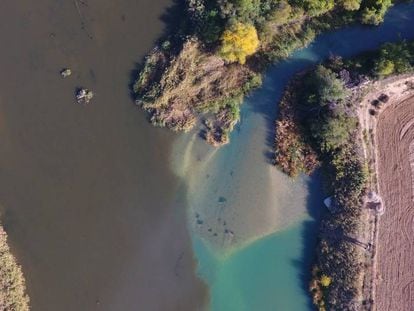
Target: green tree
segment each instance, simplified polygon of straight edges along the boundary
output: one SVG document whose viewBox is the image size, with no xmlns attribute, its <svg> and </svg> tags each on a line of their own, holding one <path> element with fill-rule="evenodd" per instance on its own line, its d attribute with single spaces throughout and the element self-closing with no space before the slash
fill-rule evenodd
<svg viewBox="0 0 414 311">
<path fill-rule="evenodd" d="M 321 65 L 316 69 L 315 74 L 310 77 L 309 82 L 312 88 L 313 88 L 313 92 L 308 96 L 310 103 L 318 103 L 321 107 L 329 103 L 341 101 L 347 96 L 347 92 L 344 85 L 343 81 L 339 79 L 333 71 Z"/>
<path fill-rule="evenodd" d="M 234 1 L 237 14 L 242 21 L 246 22 L 255 21 L 260 14 L 260 1 L 258 0 L 236 0 Z"/>
<path fill-rule="evenodd" d="M 331 10 L 335 7 L 335 4 L 334 0 L 303 0 L 303 5 L 309 15 L 314 16 L 322 15 L 323 14 Z"/>
<path fill-rule="evenodd" d="M 378 59 L 375 64 L 375 73 L 379 76 L 386 76 L 390 75 L 394 73 L 404 73 L 410 71 L 412 68 L 412 63 L 414 63 L 414 56 L 411 51 L 409 46 L 405 41 L 400 43 L 388 43 L 383 46 L 380 51 Z"/>
<path fill-rule="evenodd" d="M 281 25 L 286 24 L 289 20 L 291 16 L 292 12 L 292 6 L 285 0 L 281 0 L 271 12 L 269 15 L 268 19 L 274 23 L 276 25 Z"/>
<path fill-rule="evenodd" d="M 218 0 L 217 2 L 222 17 L 227 19 L 233 22 L 252 23 L 256 23 L 261 17 L 261 4 L 260 0 Z"/>
<path fill-rule="evenodd" d="M 366 24 L 378 25 L 379 24 L 384 21 L 383 20 L 385 15 L 388 10 L 392 5 L 392 0 L 367 0 L 368 4 L 365 8 L 362 13 L 362 22 Z"/>
<path fill-rule="evenodd" d="M 344 114 L 341 114 L 335 117 L 330 116 L 326 116 L 320 120 L 314 119 L 311 125 L 311 129 L 313 138 L 318 142 L 322 151 L 329 152 L 333 151 L 345 144 L 349 138 L 350 133 L 356 128 L 356 122 L 355 118 L 348 116 Z"/>
</svg>

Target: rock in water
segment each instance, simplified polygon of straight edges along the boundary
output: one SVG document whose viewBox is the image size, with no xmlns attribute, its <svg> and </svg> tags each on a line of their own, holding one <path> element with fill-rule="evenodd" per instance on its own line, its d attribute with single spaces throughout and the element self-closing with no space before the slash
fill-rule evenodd
<svg viewBox="0 0 414 311">
<path fill-rule="evenodd" d="M 63 78 L 65 78 L 71 75 L 72 74 L 71 69 L 67 68 L 65 68 L 61 70 L 60 73 Z"/>
<path fill-rule="evenodd" d="M 76 93 L 76 97 L 77 103 L 82 104 L 88 104 L 93 97 L 94 95 L 92 91 L 88 89 L 84 88 L 79 88 Z"/>
</svg>

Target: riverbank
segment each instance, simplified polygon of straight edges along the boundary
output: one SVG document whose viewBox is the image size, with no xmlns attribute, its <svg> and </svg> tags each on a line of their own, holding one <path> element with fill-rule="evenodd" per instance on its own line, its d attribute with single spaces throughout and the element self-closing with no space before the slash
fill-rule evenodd
<svg viewBox="0 0 414 311">
<path fill-rule="evenodd" d="M 10 249 L 7 243 L 7 235 L 2 226 L 0 224 L 0 309 L 4 311 L 29 311 L 29 298 L 26 292 L 26 287 L 24 277 L 21 268 L 17 263 L 15 257 L 11 254 Z"/>
<path fill-rule="evenodd" d="M 168 36 L 146 57 L 133 87 L 138 105 L 148 112 L 153 125 L 169 128 L 176 131 L 187 131 L 201 124 L 201 134 L 211 145 L 218 146 L 229 143 L 229 135 L 240 118 L 240 106 L 244 97 L 261 84 L 262 73 L 268 65 L 288 57 L 292 52 L 309 44 L 321 32 L 359 21 L 364 24 L 378 25 L 391 5 L 392 1 L 346 1 L 335 4 L 333 0 L 318 2 L 307 0 L 302 2 L 281 0 L 276 2 L 264 1 L 259 5 L 249 1 L 241 3 L 198 0 L 186 2 L 185 13 L 175 35 Z"/>
<path fill-rule="evenodd" d="M 321 220 L 316 264 L 312 272 L 313 279 L 310 285 L 314 303 L 321 310 L 339 309 L 344 310 L 353 310 L 353 302 L 362 303 L 362 285 L 365 243 L 361 241 L 361 233 L 365 229 L 362 225 L 361 199 L 363 195 L 365 174 L 363 170 L 363 160 L 361 156 L 358 141 L 358 133 L 355 120 L 355 112 L 344 115 L 340 111 L 337 124 L 329 121 L 328 111 L 322 112 L 325 108 L 325 103 L 319 108 L 314 105 L 321 103 L 319 99 L 309 106 L 300 102 L 306 100 L 301 94 L 296 94 L 293 103 L 291 95 L 286 105 L 282 105 L 281 110 L 286 106 L 293 105 L 295 113 L 290 119 L 279 119 L 277 123 L 277 145 L 281 146 L 280 139 L 286 148 L 276 148 L 276 165 L 283 164 L 282 168 L 287 172 L 287 167 L 282 163 L 292 163 L 297 166 L 288 167 L 291 175 L 304 172 L 311 173 L 315 168 L 316 160 L 311 167 L 298 167 L 302 162 L 291 161 L 297 158 L 317 157 L 320 162 L 325 173 L 325 190 L 331 198 L 330 212 L 325 213 Z M 304 89 L 304 81 L 316 80 L 317 89 L 321 84 L 322 75 L 332 76 L 332 72 L 318 67 L 318 72 L 314 75 L 313 71 L 298 79 L 294 89 Z M 295 124 L 296 131 L 288 135 L 286 128 L 279 125 L 287 123 Z M 310 128 L 314 122 L 313 117 L 318 118 L 321 113 L 318 127 Z M 346 98 L 338 94 L 341 98 L 335 98 L 337 104 Z M 330 136 L 330 133 L 342 133 L 342 136 Z M 306 118 L 312 114 L 311 120 Z M 281 112 L 282 117 L 288 116 Z"/>
<path fill-rule="evenodd" d="M 316 154 L 325 172 L 326 190 L 331 196 L 327 202 L 328 210 L 321 224 L 316 262 L 310 287 L 315 303 L 320 310 L 335 308 L 351 310 L 372 310 L 374 302 L 374 294 L 376 239 L 378 217 L 382 212 L 382 204 L 378 197 L 378 188 L 375 183 L 375 161 L 369 155 L 374 149 L 366 147 L 371 135 L 376 135 L 371 128 L 366 128 L 366 121 L 377 115 L 379 107 L 400 92 L 405 83 L 399 78 L 393 78 L 396 82 L 391 83 L 390 79 L 384 80 L 384 63 L 400 64 L 385 74 L 388 76 L 398 72 L 410 71 L 413 63 L 410 44 L 400 43 L 386 45 L 378 51 L 349 61 L 334 57 L 323 66 L 301 75 L 288 89 L 282 102 L 280 115 L 277 124 L 277 135 L 275 161 L 285 172 L 295 175 L 302 172 L 310 173 L 315 166 L 308 167 L 302 163 Z M 359 104 L 363 99 L 375 97 L 369 101 L 369 108 Z"/>
</svg>

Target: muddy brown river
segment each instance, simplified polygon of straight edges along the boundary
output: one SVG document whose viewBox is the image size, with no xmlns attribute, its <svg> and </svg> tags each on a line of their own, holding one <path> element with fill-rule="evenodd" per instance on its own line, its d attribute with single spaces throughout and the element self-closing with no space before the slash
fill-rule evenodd
<svg viewBox="0 0 414 311">
<path fill-rule="evenodd" d="M 0 5 L 0 171 L 0 209 L 2 221 L 9 236 L 12 249 L 23 267 L 33 310 L 163 310 L 199 310 L 206 298 L 205 287 L 196 276 L 190 238 L 186 228 L 185 205 L 173 201 L 182 181 L 170 171 L 168 158 L 175 135 L 165 130 L 155 129 L 146 121 L 145 116 L 133 103 L 128 88 L 135 63 L 149 51 L 165 27 L 160 17 L 171 4 L 170 0 L 37 0 L 1 0 Z M 74 103 L 74 90 L 80 86 L 90 88 L 96 94 L 91 104 L 83 106 Z M 64 67 L 72 68 L 72 75 L 64 80 L 58 73 Z"/>
</svg>

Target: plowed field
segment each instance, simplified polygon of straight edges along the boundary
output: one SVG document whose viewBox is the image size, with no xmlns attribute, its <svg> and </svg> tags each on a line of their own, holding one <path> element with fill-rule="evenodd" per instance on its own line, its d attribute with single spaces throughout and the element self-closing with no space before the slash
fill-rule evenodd
<svg viewBox="0 0 414 311">
<path fill-rule="evenodd" d="M 379 117 L 377 129 L 378 155 L 379 183 L 380 191 L 385 204 L 385 214 L 380 217 L 377 256 L 378 278 L 376 288 L 376 305 L 378 311 L 414 311 L 414 203 L 413 199 L 414 171 L 414 96 L 404 101 L 392 104 L 384 109 Z"/>
</svg>

